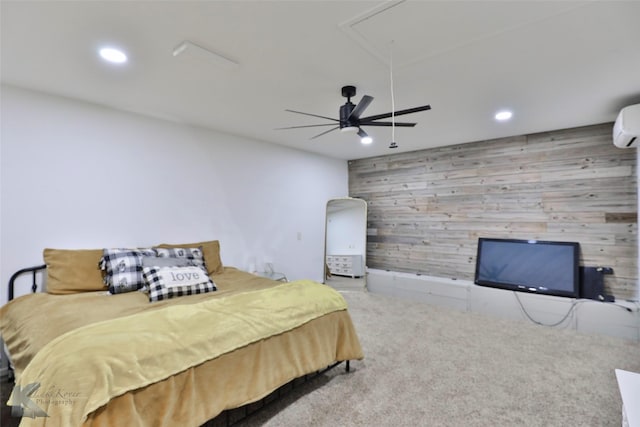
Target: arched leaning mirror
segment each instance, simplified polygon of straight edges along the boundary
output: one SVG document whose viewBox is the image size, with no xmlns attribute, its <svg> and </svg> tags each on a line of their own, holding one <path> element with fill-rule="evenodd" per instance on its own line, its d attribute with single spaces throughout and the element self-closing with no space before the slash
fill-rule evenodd
<svg viewBox="0 0 640 427">
<path fill-rule="evenodd" d="M 366 287 L 366 247 L 367 225 L 367 205 L 364 200 L 355 198 L 340 198 L 329 200 L 326 207 L 325 244 L 325 283 L 337 289 L 362 289 Z"/>
</svg>

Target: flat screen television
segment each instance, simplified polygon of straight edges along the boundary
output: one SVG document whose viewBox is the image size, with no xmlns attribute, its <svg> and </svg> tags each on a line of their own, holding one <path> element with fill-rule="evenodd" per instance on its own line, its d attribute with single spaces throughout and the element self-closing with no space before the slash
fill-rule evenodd
<svg viewBox="0 0 640 427">
<path fill-rule="evenodd" d="M 579 297 L 580 276 L 579 269 L 579 242 L 560 242 L 529 240 L 479 238 L 477 252 L 475 276 L 475 283 L 479 285 L 519 291 L 575 298 Z"/>
</svg>

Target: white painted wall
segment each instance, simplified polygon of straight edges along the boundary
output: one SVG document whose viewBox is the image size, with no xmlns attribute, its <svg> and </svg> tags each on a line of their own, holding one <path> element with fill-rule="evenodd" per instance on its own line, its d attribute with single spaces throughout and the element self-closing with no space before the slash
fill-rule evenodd
<svg viewBox="0 0 640 427">
<path fill-rule="evenodd" d="M 258 141 L 155 119 L 5 85 L 1 97 L 2 118 L 0 150 L 1 207 L 0 270 L 1 289 L 0 304 L 7 302 L 6 285 L 12 272 L 20 268 L 42 263 L 42 251 L 45 247 L 64 248 L 90 248 L 147 246 L 165 242 L 183 242 L 220 239 L 223 264 L 247 269 L 252 261 L 260 268 L 264 262 L 271 262 L 290 279 L 307 278 L 322 281 L 325 211 L 326 200 L 348 195 L 347 162 Z"/>
</svg>

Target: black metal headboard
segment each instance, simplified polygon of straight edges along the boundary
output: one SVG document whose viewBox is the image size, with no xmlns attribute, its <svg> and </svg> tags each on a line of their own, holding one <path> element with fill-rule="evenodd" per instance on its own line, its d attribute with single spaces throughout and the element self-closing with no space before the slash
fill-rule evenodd
<svg viewBox="0 0 640 427">
<path fill-rule="evenodd" d="M 38 286 L 36 279 L 37 273 L 38 271 L 46 269 L 46 265 L 37 265 L 39 266 L 30 267 L 19 270 L 13 274 L 9 280 L 8 299 L 10 302 L 14 297 L 14 292 L 15 280 L 20 276 L 27 273 L 32 273 L 32 284 L 31 288 L 33 293 L 36 293 Z"/>
</svg>

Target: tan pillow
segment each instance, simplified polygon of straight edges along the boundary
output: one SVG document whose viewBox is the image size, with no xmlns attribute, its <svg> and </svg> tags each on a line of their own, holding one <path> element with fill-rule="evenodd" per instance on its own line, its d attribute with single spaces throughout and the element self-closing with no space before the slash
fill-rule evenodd
<svg viewBox="0 0 640 427">
<path fill-rule="evenodd" d="M 101 291 L 106 289 L 98 264 L 103 253 L 103 249 L 83 249 L 79 250 L 59 249 L 54 249 L 46 248 L 43 253 L 44 261 L 47 266 L 47 280 L 46 284 L 47 292 L 51 294 L 69 294 L 90 291 Z"/>
<path fill-rule="evenodd" d="M 207 273 L 210 275 L 223 273 L 224 268 L 220 256 L 220 245 L 218 239 L 213 241 L 183 244 L 161 244 L 156 246 L 163 248 L 187 248 L 202 247 L 205 263 L 207 267 Z"/>
</svg>

